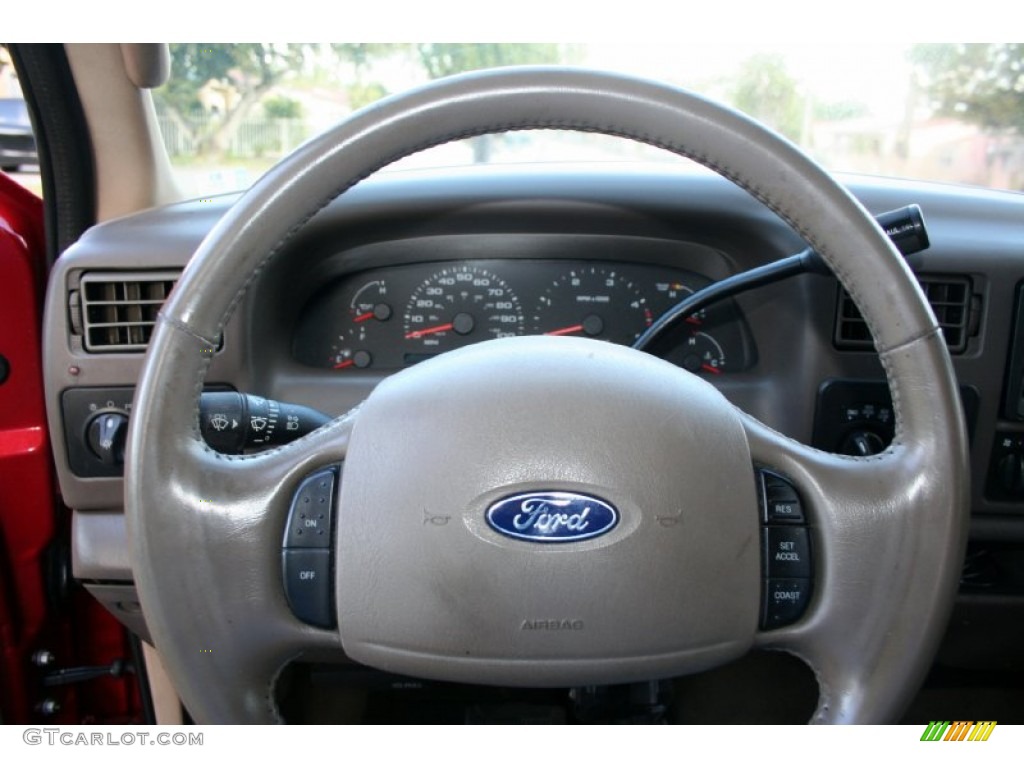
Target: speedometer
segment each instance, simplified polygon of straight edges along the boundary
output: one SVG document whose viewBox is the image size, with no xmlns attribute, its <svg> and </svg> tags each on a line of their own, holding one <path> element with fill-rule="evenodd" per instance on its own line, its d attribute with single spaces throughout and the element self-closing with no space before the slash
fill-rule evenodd
<svg viewBox="0 0 1024 768">
<path fill-rule="evenodd" d="M 416 287 L 407 304 L 403 318 L 405 339 L 416 351 L 407 356 L 414 360 L 418 355 L 438 353 L 483 340 L 521 335 L 524 331 L 523 313 L 519 300 L 503 279 L 487 270 L 473 266 L 459 265 L 440 270 Z"/>
</svg>

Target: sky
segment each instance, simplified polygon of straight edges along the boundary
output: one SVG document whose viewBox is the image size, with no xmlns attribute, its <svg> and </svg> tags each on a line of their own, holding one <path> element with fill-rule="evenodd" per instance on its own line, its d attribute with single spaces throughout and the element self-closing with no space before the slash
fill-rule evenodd
<svg viewBox="0 0 1024 768">
<path fill-rule="evenodd" d="M 588 45 L 589 58 L 587 62 L 607 68 L 623 70 L 657 79 L 667 79 L 687 87 L 698 87 L 715 78 L 724 78 L 734 74 L 740 63 L 759 51 L 778 54 L 785 60 L 787 71 L 813 94 L 827 101 L 836 101 L 836 93 L 842 93 L 842 99 L 866 104 L 877 114 L 898 113 L 904 106 L 911 71 L 906 56 L 910 44 L 905 41 L 867 43 L 846 41 L 786 43 L 759 40 L 727 43 L 699 42 L 678 45 L 661 43 L 634 44 L 600 43 Z"/>
<path fill-rule="evenodd" d="M 927 0 L 858 0 L 854 5 L 805 0 L 718 0 L 714 2 L 639 0 L 604 5 L 592 0 L 517 0 L 507 3 L 483 3 L 478 0 L 388 0 L 384 2 L 325 2 L 321 0 L 255 0 L 215 3 L 204 0 L 177 0 L 172 4 L 142 7 L 136 0 L 92 0 L 88 3 L 53 0 L 46 3 L 5 3 L 1 37 L 18 42 L 51 41 L 217 41 L 328 38 L 365 42 L 411 42 L 429 39 L 451 42 L 661 42 L 677 46 L 695 43 L 731 44 L 770 40 L 781 45 L 836 42 L 991 41 L 993 34 L 1024 28 L 1024 4 L 999 0 L 972 0 L 961 9 Z"/>
</svg>

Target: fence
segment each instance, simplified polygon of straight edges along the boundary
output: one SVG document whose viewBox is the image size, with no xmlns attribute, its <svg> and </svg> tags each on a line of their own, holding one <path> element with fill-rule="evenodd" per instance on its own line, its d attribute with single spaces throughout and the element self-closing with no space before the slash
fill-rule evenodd
<svg viewBox="0 0 1024 768">
<path fill-rule="evenodd" d="M 282 156 L 306 139 L 312 132 L 303 118 L 268 118 L 260 116 L 251 116 L 243 119 L 234 132 L 227 139 L 225 150 L 229 156 L 240 158 L 252 158 Z M 199 154 L 200 142 L 221 124 L 222 118 L 215 113 L 195 112 L 182 119 L 168 113 L 158 114 L 158 124 L 168 153 L 173 157 L 187 157 Z"/>
</svg>

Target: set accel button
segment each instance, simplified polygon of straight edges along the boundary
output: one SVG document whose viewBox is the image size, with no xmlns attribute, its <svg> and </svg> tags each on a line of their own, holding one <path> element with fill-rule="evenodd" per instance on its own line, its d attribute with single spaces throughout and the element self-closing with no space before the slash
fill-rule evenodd
<svg viewBox="0 0 1024 768">
<path fill-rule="evenodd" d="M 807 529 L 802 527 L 768 526 L 764 538 L 766 549 L 765 553 L 766 573 L 767 578 L 812 578 L 812 573 L 810 558 L 810 548 Z"/>
</svg>

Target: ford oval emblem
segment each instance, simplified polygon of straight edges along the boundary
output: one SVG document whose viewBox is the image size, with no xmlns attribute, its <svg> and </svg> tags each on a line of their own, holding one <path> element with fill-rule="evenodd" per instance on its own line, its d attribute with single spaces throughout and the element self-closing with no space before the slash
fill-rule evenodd
<svg viewBox="0 0 1024 768">
<path fill-rule="evenodd" d="M 613 529 L 617 525 L 619 517 L 617 510 L 611 504 L 595 497 L 569 492 L 534 492 L 519 494 L 499 500 L 488 508 L 486 515 L 489 525 L 503 535 L 513 538 L 544 543 L 553 543 L 588 540 L 602 535 Z"/>
</svg>

